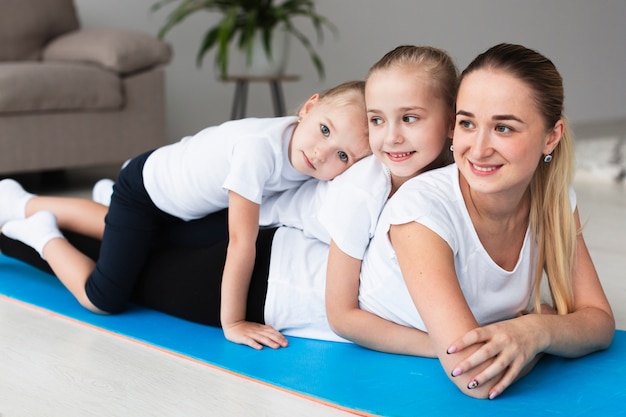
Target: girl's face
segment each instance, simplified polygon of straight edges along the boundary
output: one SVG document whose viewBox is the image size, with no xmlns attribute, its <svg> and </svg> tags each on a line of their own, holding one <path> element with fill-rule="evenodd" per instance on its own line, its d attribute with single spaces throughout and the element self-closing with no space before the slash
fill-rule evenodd
<svg viewBox="0 0 626 417">
<path fill-rule="evenodd" d="M 370 153 L 368 139 L 366 116 L 362 107 L 356 104 L 349 104 L 335 105 L 333 99 L 324 99 L 315 94 L 302 107 L 299 113 L 300 121 L 294 132 L 289 148 L 289 158 L 293 166 L 297 171 L 321 180 L 330 180 L 343 172 L 350 166 Z"/>
<path fill-rule="evenodd" d="M 433 94 L 430 82 L 419 70 L 407 68 L 391 68 L 373 72 L 368 78 L 365 91 L 367 114 L 369 122 L 369 139 L 372 152 L 390 169 L 393 189 L 397 189 L 403 182 L 419 174 L 440 155 L 448 137 L 452 137 L 452 124 L 450 118 L 450 111 L 442 100 Z"/>
<path fill-rule="evenodd" d="M 493 193 L 511 190 L 522 194 L 527 188 L 543 154 L 550 154 L 562 136 L 564 127 L 562 120 L 548 130 L 533 97 L 533 91 L 522 81 L 502 71 L 482 69 L 468 74 L 461 83 L 457 98 L 456 124 L 454 134 L 454 158 L 461 172 L 474 191 L 485 193 Z"/>
</svg>

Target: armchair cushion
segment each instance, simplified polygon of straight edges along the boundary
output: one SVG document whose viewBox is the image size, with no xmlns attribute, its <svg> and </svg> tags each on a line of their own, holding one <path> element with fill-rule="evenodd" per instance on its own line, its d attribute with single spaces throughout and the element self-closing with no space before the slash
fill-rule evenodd
<svg viewBox="0 0 626 417">
<path fill-rule="evenodd" d="M 113 73 L 93 66 L 60 62 L 52 63 L 26 62 L 0 63 L 0 113 L 43 111 L 58 111 L 77 110 L 81 111 L 99 109 L 120 109 L 124 103 L 122 83 L 119 77 Z"/>
<path fill-rule="evenodd" d="M 58 37 L 45 47 L 43 54 L 43 61 L 70 61 L 91 63 L 121 74 L 126 74 L 168 63 L 172 56 L 171 48 L 168 44 L 144 33 L 118 29 L 113 30 L 101 29 L 94 29 L 90 30 L 77 30 Z"/>
<path fill-rule="evenodd" d="M 40 60 L 41 54 L 41 49 L 52 39 L 62 34 L 79 28 L 79 23 L 73 0 L 0 0 L 0 61 Z"/>
</svg>

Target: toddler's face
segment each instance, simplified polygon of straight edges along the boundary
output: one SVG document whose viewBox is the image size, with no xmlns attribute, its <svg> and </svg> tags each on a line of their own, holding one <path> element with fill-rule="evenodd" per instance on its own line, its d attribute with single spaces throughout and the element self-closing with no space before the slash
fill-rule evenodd
<svg viewBox="0 0 626 417">
<path fill-rule="evenodd" d="M 315 95 L 306 102 L 300 113 L 300 122 L 294 131 L 289 150 L 289 158 L 295 169 L 302 173 L 321 180 L 330 180 L 340 174 L 357 161 L 370 154 L 366 116 L 363 108 L 355 104 L 334 105 Z"/>
</svg>

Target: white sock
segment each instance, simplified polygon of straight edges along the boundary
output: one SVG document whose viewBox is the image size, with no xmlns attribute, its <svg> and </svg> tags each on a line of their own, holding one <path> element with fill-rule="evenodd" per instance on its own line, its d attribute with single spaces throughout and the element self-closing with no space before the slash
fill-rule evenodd
<svg viewBox="0 0 626 417">
<path fill-rule="evenodd" d="M 110 205 L 111 196 L 113 192 L 114 181 L 110 179 L 107 178 L 97 181 L 93 188 L 92 193 L 92 200 L 106 206 Z"/>
<path fill-rule="evenodd" d="M 20 241 L 36 250 L 44 260 L 43 249 L 49 241 L 55 238 L 64 238 L 57 225 L 56 217 L 52 212 L 46 211 L 40 211 L 25 219 L 11 221 L 6 223 L 2 229 L 2 233 L 8 237 Z"/>
<path fill-rule="evenodd" d="M 12 179 L 5 179 L 0 181 L 0 227 L 2 227 L 6 222 L 25 218 L 25 210 L 27 202 L 35 195 L 27 192 L 26 192 L 18 182 Z"/>
</svg>

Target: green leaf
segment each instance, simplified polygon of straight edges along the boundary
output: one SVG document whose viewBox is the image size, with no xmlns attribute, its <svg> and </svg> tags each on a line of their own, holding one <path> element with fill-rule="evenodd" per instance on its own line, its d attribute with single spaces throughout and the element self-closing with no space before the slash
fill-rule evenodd
<svg viewBox="0 0 626 417">
<path fill-rule="evenodd" d="M 324 79 L 324 69 L 321 59 L 308 38 L 292 24 L 293 17 L 307 18 L 315 29 L 318 45 L 323 42 L 324 28 L 328 29 L 337 37 L 338 30 L 329 20 L 315 11 L 315 2 L 311 0 L 287 0 L 280 2 L 273 0 L 159 0 L 150 7 L 150 12 L 156 12 L 172 5 L 176 5 L 167 15 L 158 33 L 158 38 L 164 38 L 169 31 L 182 23 L 191 15 L 199 11 L 222 13 L 222 18 L 215 22 L 207 22 L 208 28 L 203 36 L 195 62 L 200 67 L 206 53 L 216 48 L 215 63 L 222 78 L 227 76 L 229 45 L 236 40 L 236 45 L 246 55 L 247 63 L 251 62 L 253 50 L 253 40 L 256 32 L 259 31 L 266 56 L 272 58 L 272 38 L 280 22 L 291 35 L 295 36 L 306 49 L 320 77 Z"/>
</svg>

